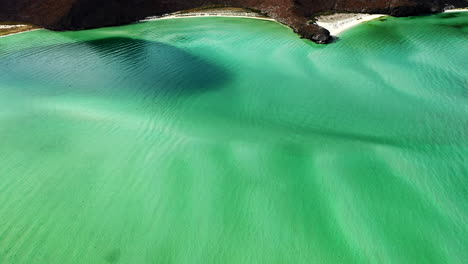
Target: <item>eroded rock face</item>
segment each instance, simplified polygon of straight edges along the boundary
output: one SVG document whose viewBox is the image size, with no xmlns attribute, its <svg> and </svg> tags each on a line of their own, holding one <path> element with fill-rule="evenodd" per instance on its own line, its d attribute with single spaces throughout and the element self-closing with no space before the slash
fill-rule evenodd
<svg viewBox="0 0 468 264">
<path fill-rule="evenodd" d="M 258 10 L 287 25 L 303 37 L 310 39 L 318 43 L 327 43 L 330 39 L 330 35 L 327 30 L 316 25 L 307 23 L 315 13 L 331 10 L 353 12 L 380 13 L 396 16 L 405 16 L 441 12 L 446 6 L 463 7 L 468 6 L 468 0 L 0 0 L 0 20 L 10 20 L 35 24 L 46 28 L 58 30 L 73 30 L 127 24 L 149 16 L 155 16 L 182 10 L 213 5 L 248 8 Z"/>
</svg>

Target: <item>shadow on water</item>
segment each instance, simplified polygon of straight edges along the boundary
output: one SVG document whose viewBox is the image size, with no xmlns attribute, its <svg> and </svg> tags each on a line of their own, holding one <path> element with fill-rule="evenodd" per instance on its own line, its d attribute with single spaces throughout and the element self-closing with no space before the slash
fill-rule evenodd
<svg viewBox="0 0 468 264">
<path fill-rule="evenodd" d="M 221 67 L 177 47 L 158 42 L 121 37 L 107 38 L 80 42 L 60 44 L 31 48 L 12 53 L 0 59 L 0 67 L 7 70 L 2 73 L 14 76 L 14 80 L 28 80 L 36 82 L 45 82 L 61 85 L 65 82 L 67 87 L 80 87 L 82 91 L 97 89 L 103 90 L 127 89 L 157 96 L 175 94 L 192 94 L 221 88 L 224 82 L 229 80 L 229 73 Z"/>
<path fill-rule="evenodd" d="M 437 15 L 439 18 L 446 19 L 459 17 L 459 14 L 457 13 L 442 13 Z"/>
<path fill-rule="evenodd" d="M 468 23 L 459 23 L 457 24 L 445 24 L 442 26 L 448 27 L 453 29 L 462 30 L 466 28 L 468 28 Z"/>
</svg>

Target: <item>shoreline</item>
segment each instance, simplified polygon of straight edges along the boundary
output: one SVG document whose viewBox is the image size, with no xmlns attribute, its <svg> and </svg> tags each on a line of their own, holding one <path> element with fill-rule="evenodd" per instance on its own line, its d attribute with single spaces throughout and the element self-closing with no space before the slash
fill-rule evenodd
<svg viewBox="0 0 468 264">
<path fill-rule="evenodd" d="M 160 16 L 148 17 L 144 19 L 137 21 L 137 23 L 159 20 L 189 18 L 212 17 L 241 18 L 253 19 L 276 22 L 283 26 L 287 26 L 272 18 L 246 9 L 238 8 L 210 8 L 208 9 L 196 9 L 176 12 Z M 336 36 L 360 24 L 390 15 L 382 14 L 348 13 L 337 13 L 329 15 L 324 15 L 316 17 L 315 24 L 328 30 L 331 36 Z M 29 25 L 21 24 L 0 24 L 0 38 L 6 37 L 42 29 L 43 28 L 35 28 Z M 468 12 L 468 8 L 457 8 L 455 9 L 448 9 L 441 13 Z M 25 27 L 23 31 L 19 30 L 18 32 L 8 33 L 1 35 L 1 30 L 13 29 L 17 27 Z"/>
<path fill-rule="evenodd" d="M 217 17 L 238 18 L 242 18 L 253 19 L 269 21 L 278 22 L 277 20 L 270 18 L 264 17 L 266 18 L 251 16 L 230 15 L 186 15 L 182 16 L 178 15 L 169 15 L 167 16 L 155 17 L 151 17 L 140 20 L 137 22 L 143 22 L 159 20 L 172 19 L 193 18 L 213 17 Z"/>
<path fill-rule="evenodd" d="M 447 13 L 458 12 L 467 12 L 468 10 L 468 8 L 456 8 L 454 9 L 449 9 L 444 11 L 443 13 Z"/>
<path fill-rule="evenodd" d="M 256 19 L 276 22 L 287 27 L 287 26 L 272 18 L 255 13 L 251 11 L 239 8 L 214 8 L 212 9 L 200 9 L 181 11 L 160 16 L 154 17 L 149 17 L 139 21 L 140 22 L 168 19 L 192 18 L 209 17 L 218 17 L 241 18 Z M 350 29 L 363 23 L 371 21 L 380 18 L 390 16 L 385 14 L 350 13 L 337 13 L 330 15 L 323 15 L 316 18 L 315 24 L 328 30 L 331 36 L 337 36 Z M 458 9 L 450 9 L 443 12 L 464 12 L 468 11 L 467 7 Z"/>
<path fill-rule="evenodd" d="M 154 17 L 149 17 L 137 22 L 143 22 L 168 19 L 194 18 L 207 17 L 217 17 L 240 18 L 244 18 L 262 20 L 276 22 L 284 26 L 289 27 L 272 18 L 258 14 L 248 10 L 237 8 L 233 10 L 229 8 L 226 9 L 222 8 L 217 8 L 215 9 L 197 10 L 191 11 L 193 10 L 182 11 Z M 330 31 L 330 35 L 335 36 L 353 27 L 365 22 L 382 17 L 388 16 L 383 14 L 372 14 L 350 13 L 339 13 L 331 15 L 317 17 L 315 24 L 324 28 Z"/>
<path fill-rule="evenodd" d="M 39 29 L 41 29 L 33 25 L 29 24 L 16 23 L 11 21 L 0 21 L 0 38 L 14 35 Z"/>
<path fill-rule="evenodd" d="M 9 34 L 1 35 L 0 34 L 0 38 L 8 37 L 11 36 L 20 34 L 24 33 L 29 32 L 40 30 L 43 28 L 33 28 L 35 29 L 31 29 L 22 31 Z"/>
<path fill-rule="evenodd" d="M 372 14 L 350 13 L 339 13 L 331 15 L 325 16 L 321 16 L 317 17 L 317 21 L 315 23 L 320 26 L 328 30 L 332 36 L 336 36 L 360 24 L 379 18 L 389 16 L 384 14 Z"/>
<path fill-rule="evenodd" d="M 317 16 L 315 24 L 316 24 L 328 30 L 332 36 L 336 36 L 342 33 L 347 30 L 352 28 L 360 24 L 377 19 L 383 17 L 390 16 L 383 14 L 375 14 L 353 13 L 337 13 L 331 15 Z M 441 13 L 463 12 L 467 12 L 468 8 L 458 8 L 454 9 L 448 9 Z"/>
<path fill-rule="evenodd" d="M 267 16 L 247 9 L 239 8 L 231 8 L 225 7 L 219 8 L 213 7 L 215 8 L 206 8 L 185 10 L 167 14 L 160 16 L 149 17 L 139 21 L 140 22 L 144 22 L 158 20 L 171 19 L 188 18 L 211 17 L 222 17 L 241 18 L 245 18 L 272 21 L 279 22 L 274 19 Z"/>
</svg>

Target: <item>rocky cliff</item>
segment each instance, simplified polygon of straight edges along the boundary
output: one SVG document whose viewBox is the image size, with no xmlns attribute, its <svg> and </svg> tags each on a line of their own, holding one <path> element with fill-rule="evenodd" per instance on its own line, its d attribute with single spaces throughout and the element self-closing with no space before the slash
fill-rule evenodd
<svg viewBox="0 0 468 264">
<path fill-rule="evenodd" d="M 257 10 L 289 26 L 302 36 L 319 43 L 327 43 L 331 36 L 327 30 L 309 22 L 312 16 L 317 13 L 331 10 L 335 11 L 381 13 L 397 16 L 405 16 L 440 12 L 448 6 L 461 7 L 468 6 L 468 0 L 0 0 L 0 20 L 15 21 L 30 23 L 51 29 L 60 30 L 73 30 L 117 25 L 130 23 L 149 16 L 160 15 L 181 10 L 213 5 L 248 8 Z"/>
</svg>

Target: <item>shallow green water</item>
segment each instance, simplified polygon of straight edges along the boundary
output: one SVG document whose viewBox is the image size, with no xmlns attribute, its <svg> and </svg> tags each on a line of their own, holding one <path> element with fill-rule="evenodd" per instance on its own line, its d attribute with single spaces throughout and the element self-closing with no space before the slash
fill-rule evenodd
<svg viewBox="0 0 468 264">
<path fill-rule="evenodd" d="M 0 39 L 0 263 L 383 263 L 463 263 L 468 257 L 468 15 L 459 13 L 413 18 L 389 18 L 364 24 L 343 34 L 338 42 L 325 47 L 298 38 L 291 30 L 273 22 L 230 18 L 206 18 L 166 20 L 80 32 L 57 33 L 41 30 Z"/>
</svg>

